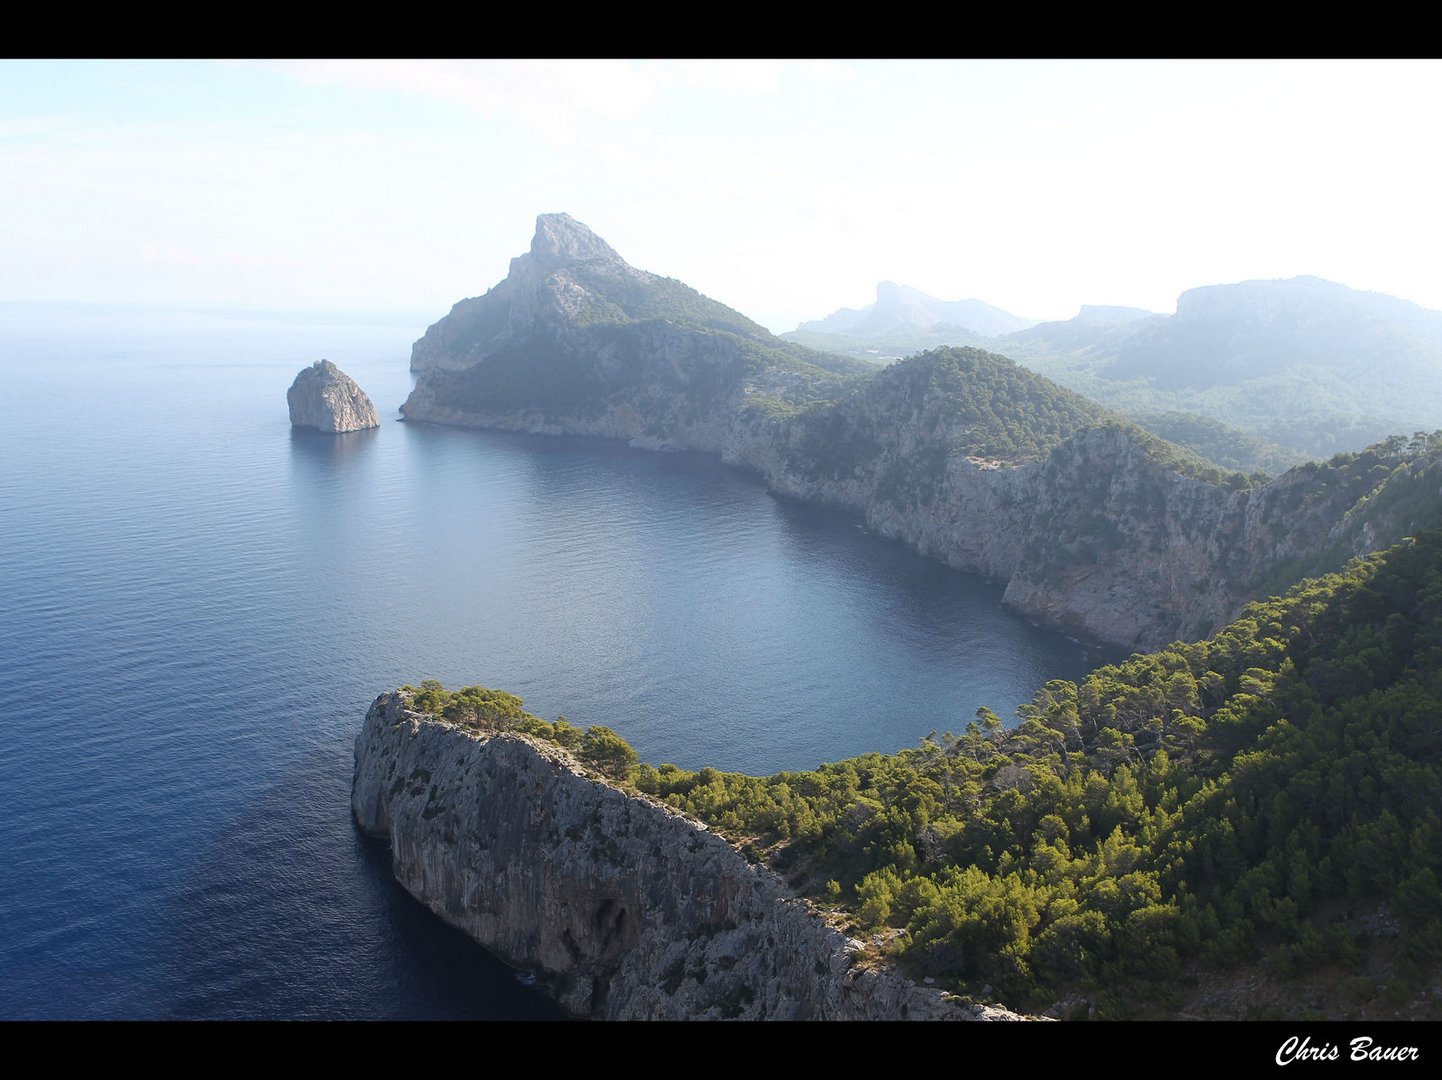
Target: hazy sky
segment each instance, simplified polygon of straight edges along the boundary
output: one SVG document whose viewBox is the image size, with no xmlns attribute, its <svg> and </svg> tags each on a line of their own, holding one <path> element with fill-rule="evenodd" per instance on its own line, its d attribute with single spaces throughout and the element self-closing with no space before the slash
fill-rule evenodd
<svg viewBox="0 0 1442 1080">
<path fill-rule="evenodd" d="M 777 330 L 873 299 L 875 282 L 889 278 L 946 299 L 979 298 L 1029 318 L 1070 318 L 1082 303 L 1127 304 L 1170 313 L 1180 290 L 1199 285 L 1308 273 L 1442 308 L 1439 110 L 1442 64 L 1431 62 L 343 62 L 1 62 L 0 67 L 0 300 L 69 300 L 407 311 L 433 318 L 504 278 L 509 258 L 527 249 L 537 213 L 565 210 L 593 228 L 635 266 L 680 279 Z"/>
</svg>

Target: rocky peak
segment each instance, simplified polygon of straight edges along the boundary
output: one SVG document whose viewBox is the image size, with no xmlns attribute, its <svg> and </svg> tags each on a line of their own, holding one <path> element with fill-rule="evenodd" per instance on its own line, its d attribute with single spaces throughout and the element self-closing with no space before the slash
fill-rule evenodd
<svg viewBox="0 0 1442 1080">
<path fill-rule="evenodd" d="M 548 270 L 580 263 L 599 264 L 614 270 L 627 270 L 631 269 L 613 248 L 586 226 L 565 213 L 539 214 L 535 234 L 531 243 L 530 254 L 541 267 Z"/>
<path fill-rule="evenodd" d="M 900 303 L 903 297 L 904 287 L 888 280 L 878 283 L 876 287 L 876 304 L 881 305 L 892 303 Z"/>
</svg>

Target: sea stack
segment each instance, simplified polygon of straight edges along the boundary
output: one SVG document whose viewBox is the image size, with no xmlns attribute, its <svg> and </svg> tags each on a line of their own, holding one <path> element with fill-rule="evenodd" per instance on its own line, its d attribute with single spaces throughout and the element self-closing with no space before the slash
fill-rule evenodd
<svg viewBox="0 0 1442 1080">
<path fill-rule="evenodd" d="M 356 383 L 329 360 L 323 359 L 300 371 L 286 394 L 293 427 L 313 428 L 322 432 L 335 434 L 377 427 L 381 424 L 372 402 Z"/>
</svg>

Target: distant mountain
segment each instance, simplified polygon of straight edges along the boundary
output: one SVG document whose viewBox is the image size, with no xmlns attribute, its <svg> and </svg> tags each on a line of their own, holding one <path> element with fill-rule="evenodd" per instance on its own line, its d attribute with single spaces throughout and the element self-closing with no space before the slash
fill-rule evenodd
<svg viewBox="0 0 1442 1080">
<path fill-rule="evenodd" d="M 1183 411 L 1200 414 L 1243 429 L 1295 451 L 1317 456 L 1360 448 L 1390 435 L 1442 427 L 1442 314 L 1393 297 L 1354 290 L 1313 276 L 1197 288 L 1181 294 L 1176 314 L 1116 322 L 1083 315 L 1069 322 L 1041 324 L 996 340 L 991 346 L 1068 386 L 1123 412 Z"/>
<path fill-rule="evenodd" d="M 1103 325 L 1120 325 L 1157 317 L 1156 313 L 1144 309 L 1122 306 L 1098 305 L 1083 305 L 1075 318 L 1076 322 Z"/>
<path fill-rule="evenodd" d="M 1039 358 L 1050 358 L 1112 347 L 1117 348 L 1145 325 L 1165 322 L 1168 317 L 1136 308 L 1090 305 L 1084 305 L 1072 320 L 1043 322 L 999 338 L 991 344 L 997 351 L 1023 361 Z"/>
<path fill-rule="evenodd" d="M 942 301 L 911 287 L 885 281 L 877 285 L 875 302 L 860 309 L 842 309 L 825 318 L 801 324 L 797 332 L 836 334 L 857 338 L 882 337 L 899 333 L 928 331 L 944 325 L 983 337 L 993 337 L 1024 329 L 1033 321 L 1021 318 L 978 300 Z"/>
<path fill-rule="evenodd" d="M 1159 389 L 1199 389 L 1236 385 L 1307 366 L 1352 379 L 1393 383 L 1418 378 L 1442 389 L 1442 314 L 1383 294 L 1358 291 L 1311 276 L 1277 281 L 1255 281 L 1189 290 L 1180 296 L 1176 314 L 1166 321 L 1141 328 L 1099 373 L 1113 380 L 1146 379 Z M 1424 387 L 1414 384 L 1405 389 L 1405 398 L 1412 399 Z"/>
<path fill-rule="evenodd" d="M 888 281 L 878 286 L 877 303 L 804 324 L 784 338 L 813 348 L 883 363 L 946 345 L 977 345 L 1011 358 L 1125 415 L 1193 414 L 1199 420 L 1171 424 L 1167 431 L 1201 433 L 1200 418 L 1225 424 L 1281 450 L 1280 456 L 1264 445 L 1218 456 L 1228 461 L 1279 463 L 1290 456 L 1319 457 L 1360 449 L 1394 435 L 1442 428 L 1442 314 L 1393 297 L 1353 289 L 1314 277 L 1202 287 L 1183 293 L 1171 317 L 1127 307 L 1087 305 L 1071 320 L 1030 324 L 975 300 L 949 304 Z M 1218 432 L 1212 432 L 1192 448 L 1216 447 Z"/>
<path fill-rule="evenodd" d="M 842 309 L 825 319 L 805 323 L 782 338 L 810 347 L 883 363 L 939 347 L 973 345 L 1020 357 L 1049 357 L 1091 347 L 1109 335 L 1141 320 L 1165 318 L 1141 309 L 1116 306 L 1084 305 L 1074 319 L 1062 322 L 1034 323 L 975 300 L 952 302 L 938 301 L 914 289 L 885 282 L 878 286 L 878 302 L 863 309 Z"/>
</svg>

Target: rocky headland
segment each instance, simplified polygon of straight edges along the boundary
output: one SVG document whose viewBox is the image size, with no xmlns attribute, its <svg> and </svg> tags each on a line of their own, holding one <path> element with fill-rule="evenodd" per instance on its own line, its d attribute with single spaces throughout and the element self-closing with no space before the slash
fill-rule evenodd
<svg viewBox="0 0 1442 1080">
<path fill-rule="evenodd" d="M 748 861 L 731 843 L 680 812 L 590 772 L 563 748 L 523 733 L 485 733 L 414 710 L 405 691 L 378 696 L 356 741 L 352 808 L 360 828 L 389 842 L 395 878 L 419 901 L 507 962 L 536 974 L 561 1005 L 573 1014 L 608 1019 L 896 1019 L 1014 1020 L 1022 1018 L 1004 1008 L 970 1003 L 946 992 L 914 983 L 834 925 L 767 867 Z"/>
<path fill-rule="evenodd" d="M 1007 359 L 974 349 L 939 349 L 880 370 L 776 338 L 747 318 L 671 279 L 634 269 L 583 224 L 563 214 L 540 216 L 530 252 L 513 260 L 509 276 L 484 296 L 462 301 L 416 343 L 411 364 L 421 377 L 401 411 L 408 420 L 555 434 L 582 434 L 622 439 L 645 448 L 703 450 L 756 472 L 780 495 L 842 507 L 863 516 L 870 527 L 952 565 L 1006 582 L 1005 603 L 1038 622 L 1113 645 L 1142 648 L 1205 635 L 1236 616 L 1247 601 L 1386 545 L 1442 519 L 1442 448 L 1436 440 L 1399 438 L 1358 453 L 1295 468 L 1265 483 L 1211 465 Z"/>
</svg>

